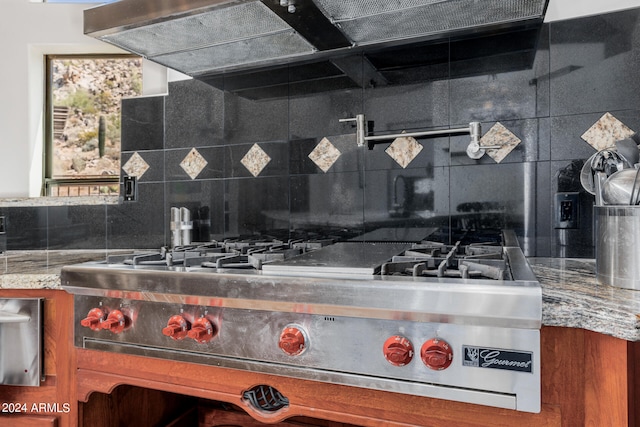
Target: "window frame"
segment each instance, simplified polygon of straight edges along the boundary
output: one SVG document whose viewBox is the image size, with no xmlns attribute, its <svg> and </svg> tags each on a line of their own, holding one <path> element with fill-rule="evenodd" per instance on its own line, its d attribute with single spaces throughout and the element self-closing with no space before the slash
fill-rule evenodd
<svg viewBox="0 0 640 427">
<path fill-rule="evenodd" d="M 54 124 L 54 111 L 52 86 L 53 80 L 52 61 L 67 59 L 87 60 L 96 59 L 115 59 L 138 58 L 142 60 L 142 57 L 132 54 L 102 53 L 91 53 L 87 54 L 50 54 L 44 55 L 44 99 L 44 135 L 42 159 L 43 171 L 41 189 L 41 196 L 54 197 L 75 196 L 71 194 L 51 194 L 53 186 L 70 185 L 81 187 L 108 187 L 119 186 L 122 174 L 121 167 L 117 175 L 105 177 L 80 177 L 71 179 L 67 178 L 53 178 Z M 120 195 L 119 190 L 107 195 Z M 95 194 L 81 194 L 84 195 L 105 195 L 101 193 Z"/>
</svg>

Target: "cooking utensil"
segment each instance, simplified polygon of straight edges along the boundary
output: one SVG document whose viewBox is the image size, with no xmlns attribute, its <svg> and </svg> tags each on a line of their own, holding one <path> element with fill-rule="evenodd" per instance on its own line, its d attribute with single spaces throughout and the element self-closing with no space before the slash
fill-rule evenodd
<svg viewBox="0 0 640 427">
<path fill-rule="evenodd" d="M 595 153 L 587 159 L 582 167 L 580 177 L 580 181 L 584 189 L 590 194 L 595 195 L 594 173 L 591 168 L 591 164 L 592 160 L 596 153 Z"/>
<path fill-rule="evenodd" d="M 630 205 L 638 205 L 640 202 L 640 168 L 635 168 L 636 170 L 636 174 L 633 185 L 630 200 Z"/>
<path fill-rule="evenodd" d="M 629 168 L 616 172 L 605 180 L 602 186 L 602 198 L 605 204 L 612 205 L 627 205 L 634 204 L 637 198 L 636 194 L 636 181 L 638 178 L 638 173 L 640 170 L 633 168 Z"/>
<path fill-rule="evenodd" d="M 634 166 L 636 164 L 640 162 L 640 152 L 637 144 L 634 140 L 630 138 L 625 139 L 615 142 L 616 150 L 627 161 L 630 166 Z"/>
<path fill-rule="evenodd" d="M 596 153 L 591 160 L 591 167 L 594 172 L 603 172 L 608 176 L 612 175 L 616 172 L 632 166 L 627 161 L 627 160 L 620 155 L 615 149 L 605 149 Z"/>
<path fill-rule="evenodd" d="M 631 166 L 625 158 L 617 152 L 615 148 L 610 148 L 599 151 L 593 154 L 585 163 L 581 171 L 580 178 L 581 183 L 584 189 L 591 194 L 596 195 L 596 205 L 598 197 L 596 174 L 599 172 L 604 174 L 604 179 L 612 175 L 616 172 L 630 167 Z M 600 179 L 602 185 L 603 177 L 601 174 Z"/>
<path fill-rule="evenodd" d="M 604 204 L 603 191 L 604 184 L 607 179 L 606 173 L 602 172 L 596 172 L 594 176 L 595 206 L 601 206 Z"/>
</svg>

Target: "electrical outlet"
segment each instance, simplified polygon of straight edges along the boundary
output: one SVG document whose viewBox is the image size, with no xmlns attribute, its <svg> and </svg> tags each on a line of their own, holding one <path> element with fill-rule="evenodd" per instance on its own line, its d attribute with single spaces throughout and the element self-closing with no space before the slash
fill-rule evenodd
<svg viewBox="0 0 640 427">
<path fill-rule="evenodd" d="M 569 193 L 556 193 L 554 203 L 554 227 L 557 229 L 574 229 L 579 228 L 579 193 L 575 192 Z"/>
<path fill-rule="evenodd" d="M 123 193 L 124 193 L 123 197 L 124 201 L 137 201 L 137 181 L 135 176 L 125 176 L 123 179 Z"/>
<path fill-rule="evenodd" d="M 7 248 L 7 243 L 6 222 L 6 217 L 3 215 L 4 216 L 0 216 L 0 253 L 2 253 L 6 252 Z"/>
</svg>

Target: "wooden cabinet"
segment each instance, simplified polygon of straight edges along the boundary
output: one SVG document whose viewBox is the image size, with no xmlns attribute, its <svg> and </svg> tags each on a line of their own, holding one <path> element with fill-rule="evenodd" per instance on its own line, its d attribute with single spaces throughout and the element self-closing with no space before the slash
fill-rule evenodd
<svg viewBox="0 0 640 427">
<path fill-rule="evenodd" d="M 0 425 L 4 426 L 19 427 L 55 427 L 59 426 L 58 422 L 58 418 L 53 416 L 44 416 L 22 415 L 15 415 L 11 416 L 0 416 Z"/>
<path fill-rule="evenodd" d="M 13 427 L 48 426 L 68 427 L 77 425 L 77 404 L 75 388 L 75 351 L 73 347 L 73 300 L 71 295 L 61 290 L 37 290 L 3 289 L 0 293 L 0 298 L 32 298 L 41 297 L 45 298 L 43 311 L 44 317 L 44 372 L 45 378 L 40 387 L 0 386 L 0 425 Z"/>
</svg>

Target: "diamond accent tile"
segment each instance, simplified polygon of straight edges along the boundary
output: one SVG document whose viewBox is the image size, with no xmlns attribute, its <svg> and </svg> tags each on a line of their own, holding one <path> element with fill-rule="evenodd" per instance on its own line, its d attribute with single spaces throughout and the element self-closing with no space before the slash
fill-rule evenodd
<svg viewBox="0 0 640 427">
<path fill-rule="evenodd" d="M 149 165 L 142 157 L 138 152 L 134 152 L 134 153 L 131 157 L 125 164 L 122 168 L 127 174 L 129 176 L 134 176 L 140 179 L 150 167 Z"/>
<path fill-rule="evenodd" d="M 406 168 L 422 150 L 423 146 L 412 137 L 399 137 L 394 140 L 385 151 L 388 155 L 398 163 L 402 168 Z"/>
<path fill-rule="evenodd" d="M 204 169 L 208 163 L 200 153 L 194 148 L 190 152 L 182 161 L 180 165 L 185 172 L 190 176 L 192 180 L 196 178 L 200 173 Z"/>
<path fill-rule="evenodd" d="M 322 171 L 326 173 L 328 171 L 341 155 L 341 153 L 325 136 L 318 144 L 314 149 L 308 156 Z"/>
<path fill-rule="evenodd" d="M 241 162 L 255 178 L 258 176 L 271 160 L 271 159 L 267 154 L 258 144 L 254 144 L 241 160 Z"/>
<path fill-rule="evenodd" d="M 479 141 L 480 146 L 502 146 L 498 149 L 486 149 L 486 154 L 492 158 L 496 163 L 500 163 L 521 141 L 517 136 L 499 122 L 496 122 Z"/>
<path fill-rule="evenodd" d="M 581 137 L 594 148 L 599 151 L 614 146 L 615 142 L 632 136 L 635 132 L 607 111 L 593 126 L 591 126 Z"/>
</svg>

